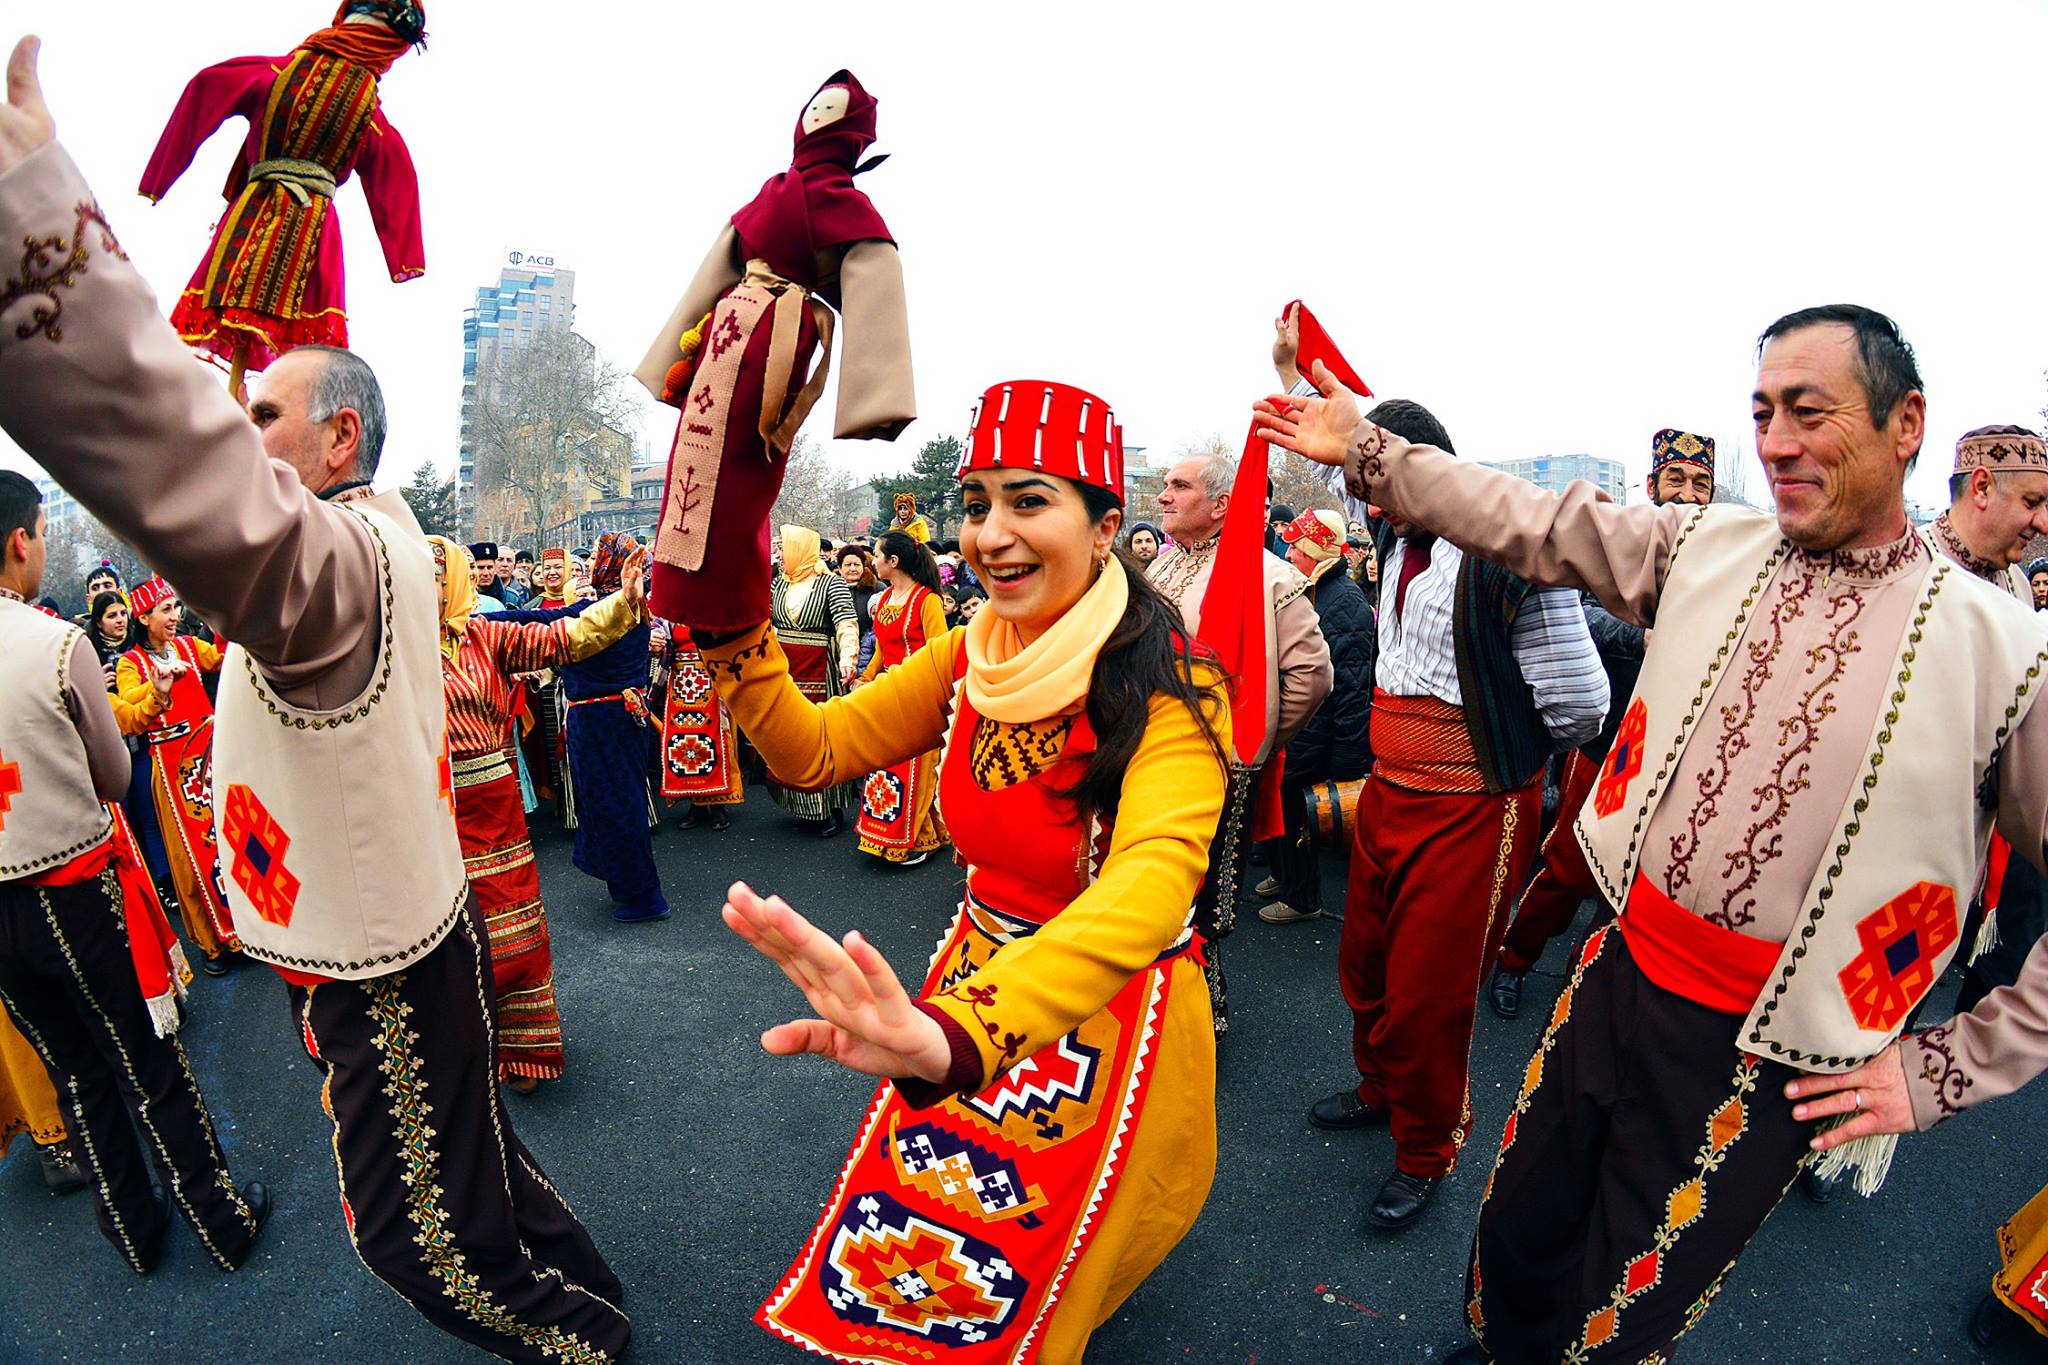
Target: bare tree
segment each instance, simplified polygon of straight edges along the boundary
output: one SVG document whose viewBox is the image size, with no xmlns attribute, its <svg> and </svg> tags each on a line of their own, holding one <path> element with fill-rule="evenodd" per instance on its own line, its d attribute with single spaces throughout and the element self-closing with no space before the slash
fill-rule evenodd
<svg viewBox="0 0 2048 1365">
<path fill-rule="evenodd" d="M 581 512 L 583 495 L 593 484 L 611 492 L 630 475 L 631 447 L 639 410 L 629 391 L 627 375 L 576 333 L 545 331 L 483 363 L 477 378 L 481 400 L 475 405 L 469 435 L 475 450 L 480 530 L 495 539 L 538 532 Z M 508 517 L 516 509 L 520 525 L 484 525 L 485 521 Z"/>
<path fill-rule="evenodd" d="M 808 434 L 798 434 L 788 454 L 784 482 L 771 511 L 771 526 L 777 528 L 784 524 L 802 525 L 836 541 L 851 529 L 843 525 L 841 505 L 846 493 L 855 485 L 854 477 L 828 457 L 822 444 Z"/>
</svg>

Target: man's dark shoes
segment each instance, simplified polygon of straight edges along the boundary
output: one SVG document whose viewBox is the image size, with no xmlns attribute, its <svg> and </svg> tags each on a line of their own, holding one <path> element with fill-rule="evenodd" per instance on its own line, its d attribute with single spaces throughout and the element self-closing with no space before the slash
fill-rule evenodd
<svg viewBox="0 0 2048 1365">
<path fill-rule="evenodd" d="M 1314 1103 L 1309 1110 L 1308 1119 L 1314 1126 L 1331 1130 L 1350 1130 L 1385 1123 L 1386 1115 L 1370 1108 L 1361 1100 L 1354 1089 L 1347 1089 L 1336 1093 Z"/>
<path fill-rule="evenodd" d="M 843 815 L 835 810 L 817 829 L 817 837 L 824 839 L 834 838 L 844 830 L 844 822 Z"/>
<path fill-rule="evenodd" d="M 67 1146 L 60 1143 L 37 1147 L 44 1182 L 51 1193 L 61 1195 L 75 1192 L 85 1187 L 88 1182 L 85 1174 L 75 1161 Z"/>
<path fill-rule="evenodd" d="M 1968 1331 L 1973 1342 L 1987 1348 L 1995 1346 L 2006 1339 L 2022 1324 L 2022 1319 L 1992 1294 L 1985 1294 L 1979 1299 L 1969 1318 Z"/>
<path fill-rule="evenodd" d="M 218 978 L 227 975 L 232 966 L 229 953 L 224 949 L 216 956 L 202 958 L 201 969 L 207 976 Z"/>
<path fill-rule="evenodd" d="M 1814 1165 L 1810 1162 L 1800 1173 L 1800 1186 L 1802 1191 L 1814 1204 L 1827 1204 L 1833 1199 L 1843 1180 L 1843 1175 L 1821 1176 Z"/>
<path fill-rule="evenodd" d="M 1505 1020 L 1513 1020 L 1518 1016 L 1523 988 L 1523 980 L 1504 969 L 1497 967 L 1492 975 L 1488 993 L 1489 1002 L 1494 1014 Z"/>
<path fill-rule="evenodd" d="M 243 1200 L 249 1207 L 256 1223 L 251 1234 L 251 1243 L 259 1236 L 266 1225 L 272 1209 L 272 1199 L 267 1187 L 262 1181 L 252 1181 L 242 1186 L 240 1192 Z"/>
<path fill-rule="evenodd" d="M 1390 1231 L 1403 1229 L 1415 1221 L 1427 1206 L 1441 1179 L 1413 1176 L 1397 1170 L 1388 1178 L 1366 1215 L 1366 1222 L 1377 1228 Z"/>
</svg>

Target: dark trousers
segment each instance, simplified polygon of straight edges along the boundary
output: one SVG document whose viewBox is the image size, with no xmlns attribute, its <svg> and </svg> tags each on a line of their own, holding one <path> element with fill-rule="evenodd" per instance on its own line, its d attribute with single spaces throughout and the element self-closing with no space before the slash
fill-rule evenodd
<svg viewBox="0 0 2048 1365">
<path fill-rule="evenodd" d="M 1374 775 L 1361 790 L 1339 950 L 1339 980 L 1353 1015 L 1353 1049 L 1362 1103 L 1388 1116 L 1398 1170 L 1417 1177 L 1438 1177 L 1450 1171 L 1470 1126 L 1469 1053 L 1478 994 L 1505 930 L 1511 891 L 1527 877 L 1537 840 L 1541 793 L 1535 782 L 1503 795 L 1427 793 L 1407 790 Z"/>
<path fill-rule="evenodd" d="M 1601 764 L 1575 749 L 1568 754 L 1560 784 L 1556 819 L 1541 847 L 1538 871 L 1522 896 L 1501 948 L 1499 965 L 1517 977 L 1525 976 L 1541 955 L 1548 941 L 1569 929 L 1583 900 L 1598 897 L 1595 883 L 1572 827 L 1598 776 Z"/>
<path fill-rule="evenodd" d="M 1741 1022 L 1654 986 L 1633 963 L 1620 928 L 1608 925 L 1589 937 L 1528 1068 L 1482 1203 L 1469 1276 L 1468 1318 L 1476 1336 L 1501 1364 L 1666 1360 L 1674 1342 L 1701 1319 L 1729 1268 L 1801 1169 L 1815 1126 L 1794 1121 L 1781 1089 L 1794 1071 L 1742 1052 L 1734 1044 Z"/>
<path fill-rule="evenodd" d="M 137 980 L 117 880 L 109 873 L 65 888 L 0 882 L 0 1001 L 53 1074 L 74 1157 L 90 1180 L 98 1226 L 134 1269 L 152 1269 L 165 1227 L 148 1174 L 152 1163 L 172 1208 L 185 1218 L 219 1267 L 233 1271 L 247 1255 L 255 1232 L 255 1217 L 231 1179 L 207 1110 L 179 1042 L 157 1037 Z"/>
<path fill-rule="evenodd" d="M 495 1005 L 481 914 L 472 900 L 441 944 L 403 970 L 383 977 L 290 988 L 291 1001 L 307 1052 L 325 1074 L 323 1100 L 335 1126 L 343 1215 L 357 1253 L 370 1270 L 442 1330 L 509 1360 L 599 1362 L 617 1358 L 630 1340 L 630 1323 L 618 1307 L 623 1289 L 578 1220 L 513 1132 L 497 1089 Z"/>
<path fill-rule="evenodd" d="M 1320 857 L 1315 842 L 1307 830 L 1307 792 L 1314 782 L 1294 780 L 1291 774 L 1283 779 L 1280 794 L 1285 823 L 1282 837 L 1266 842 L 1269 869 L 1278 887 L 1278 899 L 1294 909 L 1307 912 L 1321 909 Z"/>
</svg>

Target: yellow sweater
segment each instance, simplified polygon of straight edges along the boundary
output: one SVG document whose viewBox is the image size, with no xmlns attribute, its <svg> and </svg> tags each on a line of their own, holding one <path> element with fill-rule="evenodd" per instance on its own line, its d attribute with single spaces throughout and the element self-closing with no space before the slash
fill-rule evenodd
<svg viewBox="0 0 2048 1365">
<path fill-rule="evenodd" d="M 1000 987 L 978 1016 L 954 989 L 929 1001 L 962 1027 L 981 1054 L 983 1074 L 974 1091 L 988 1086 L 1005 1067 L 1072 1030 L 1107 1006 L 1122 986 L 1177 939 L 1207 866 L 1208 849 L 1224 802 L 1227 779 L 1197 721 L 1180 700 L 1154 697 L 1145 734 L 1126 772 L 1111 844 L 1098 878 L 1043 929 L 1002 947 L 971 980 L 976 987 Z M 762 626 L 703 653 L 719 692 L 780 783 L 803 790 L 823 789 L 940 747 L 965 628 L 939 635 L 904 663 L 853 693 L 814 706 L 796 690 L 773 632 Z M 1217 678 L 1210 677 L 1213 722 L 1228 750 L 1228 715 Z M 1022 1038 L 1021 1046 L 999 1047 L 995 1039 Z"/>
</svg>

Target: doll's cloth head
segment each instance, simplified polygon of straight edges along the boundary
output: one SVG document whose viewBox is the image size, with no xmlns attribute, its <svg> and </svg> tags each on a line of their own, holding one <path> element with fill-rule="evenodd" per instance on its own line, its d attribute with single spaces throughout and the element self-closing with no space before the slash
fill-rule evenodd
<svg viewBox="0 0 2048 1365">
<path fill-rule="evenodd" d="M 879 162 L 860 163 L 861 154 L 876 140 L 877 102 L 850 72 L 841 69 L 822 83 L 800 115 L 795 128 L 791 168 L 769 179 L 750 203 L 733 215 L 732 221 L 746 257 L 763 259 L 777 273 L 810 289 L 819 290 L 817 256 L 821 252 L 869 239 L 895 240 L 864 192 L 855 186 L 853 176 Z M 813 110 L 823 102 L 827 114 L 839 104 L 837 98 L 821 102 L 818 97 L 832 91 L 844 91 L 845 113 L 824 123 Z M 836 307 L 836 287 L 822 290 Z"/>
</svg>

